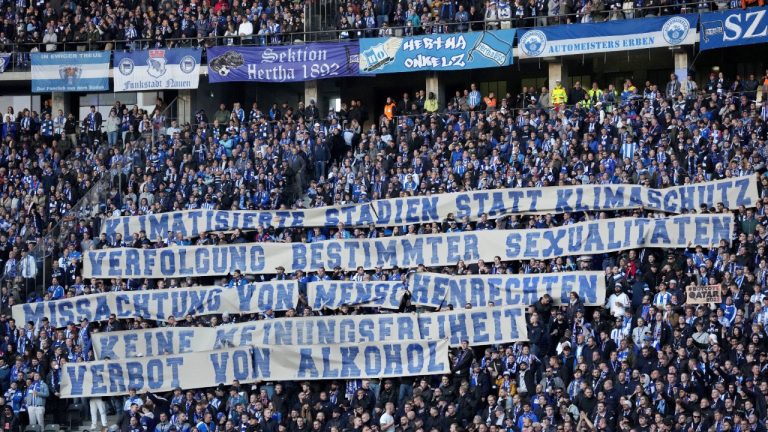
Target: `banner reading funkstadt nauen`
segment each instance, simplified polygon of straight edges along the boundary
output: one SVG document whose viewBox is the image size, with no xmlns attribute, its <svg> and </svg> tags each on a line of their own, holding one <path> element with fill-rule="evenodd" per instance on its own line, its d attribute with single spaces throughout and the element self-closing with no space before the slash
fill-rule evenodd
<svg viewBox="0 0 768 432">
<path fill-rule="evenodd" d="M 532 305 L 544 295 L 548 293 L 556 304 L 568 304 L 569 295 L 572 291 L 577 293 L 584 304 L 588 306 L 601 306 L 605 304 L 606 281 L 604 272 L 594 271 L 567 272 L 532 274 L 467 275 L 463 276 L 453 276 L 436 273 L 414 272 L 408 278 L 408 288 L 411 293 L 411 302 L 416 305 L 439 307 L 450 305 L 459 308 L 468 304 L 474 307 L 490 306 L 523 306 Z"/>
<path fill-rule="evenodd" d="M 344 305 L 358 305 L 388 309 L 398 309 L 401 303 L 406 290 L 404 283 L 397 281 L 342 281 L 328 280 L 324 281 L 311 282 L 307 283 L 307 297 L 308 305 L 313 309 L 317 310 L 325 308 L 330 309 L 337 309 Z"/>
<path fill-rule="evenodd" d="M 65 398 L 80 397 L 95 397 L 126 394 L 132 387 L 140 393 L 169 391 L 175 388 L 194 389 L 209 387 L 238 380 L 243 384 L 258 381 L 273 381 L 380 378 L 442 374 L 449 373 L 448 340 L 433 340 L 372 342 L 363 344 L 250 347 L 241 347 L 211 351 L 133 359 L 98 361 L 66 364 L 63 369 L 60 394 Z"/>
<path fill-rule="evenodd" d="M 759 198 L 756 176 L 750 176 L 661 189 L 652 189 L 637 185 L 594 185 L 541 188 L 517 188 L 438 194 L 429 196 L 386 199 L 361 204 L 290 210 L 257 211 L 191 210 L 136 216 L 111 217 L 103 223 L 101 232 L 111 237 L 119 233 L 126 239 L 143 230 L 150 239 L 165 238 L 169 231 L 180 232 L 184 238 L 198 237 L 202 232 L 227 231 L 235 229 L 254 230 L 258 227 L 336 227 L 340 222 L 347 226 L 395 226 L 436 222 L 441 223 L 452 213 L 458 221 L 466 217 L 473 221 L 485 214 L 491 219 L 511 214 L 555 213 L 643 208 L 674 214 L 700 209 L 702 203 L 711 206 L 721 202 L 726 209 L 736 209 L 741 206 L 754 207 Z"/>
<path fill-rule="evenodd" d="M 682 248 L 696 245 L 707 246 L 718 245 L 722 240 L 730 243 L 734 218 L 732 214 L 703 214 L 678 216 L 667 218 L 627 218 L 603 219 L 547 229 L 503 230 L 488 230 L 454 233 L 362 239 L 331 240 L 313 243 L 251 243 L 224 245 L 173 247 L 154 249 L 121 248 L 89 251 L 84 255 L 83 278 L 169 278 L 226 275 L 238 270 L 248 274 L 269 274 L 282 265 L 288 272 L 313 271 L 321 267 L 351 269 L 362 267 L 366 269 L 381 268 L 454 265 L 459 259 L 472 264 L 481 259 L 491 260 L 498 255 L 502 261 L 554 258 L 573 255 L 598 254 L 645 247 Z"/>
<path fill-rule="evenodd" d="M 372 342 L 384 342 L 392 340 L 429 340 L 448 339 L 451 346 L 458 346 L 464 338 L 472 345 L 485 345 L 509 343 L 528 340 L 523 307 L 485 307 L 419 314 L 401 313 L 370 315 L 302 317 L 248 322 L 218 326 L 214 328 L 191 327 L 185 328 L 180 327 L 98 333 L 92 335 L 94 353 L 98 359 L 120 359 L 206 351 L 245 346 L 362 344 Z"/>
<path fill-rule="evenodd" d="M 69 322 L 80 322 L 84 317 L 91 321 L 107 321 L 112 313 L 119 319 L 125 319 L 138 317 L 159 321 L 165 321 L 171 316 L 180 319 L 190 313 L 196 316 L 227 313 L 234 314 L 244 314 L 262 312 L 267 310 L 284 311 L 295 307 L 298 301 L 299 291 L 297 281 L 271 281 L 230 287 L 199 287 L 121 292 L 109 292 L 50 301 L 14 305 L 12 311 L 14 319 L 20 323 L 32 322 L 37 323 L 44 317 L 48 318 L 53 326 L 57 328 L 65 327 Z"/>
</svg>

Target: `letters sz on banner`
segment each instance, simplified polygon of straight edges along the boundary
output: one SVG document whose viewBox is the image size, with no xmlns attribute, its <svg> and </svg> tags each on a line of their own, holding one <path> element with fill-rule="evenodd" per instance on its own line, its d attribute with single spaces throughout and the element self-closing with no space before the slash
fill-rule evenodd
<svg viewBox="0 0 768 432">
<path fill-rule="evenodd" d="M 297 281 L 272 281 L 231 287 L 203 287 L 121 292 L 110 292 L 51 301 L 14 305 L 12 311 L 14 319 L 20 323 L 32 322 L 37 323 L 44 317 L 48 317 L 52 325 L 57 328 L 65 327 L 69 322 L 80 322 L 84 317 L 91 321 L 107 321 L 112 313 L 119 319 L 138 317 L 151 320 L 166 321 L 168 317 L 182 318 L 188 314 L 199 315 L 224 314 L 242 314 L 263 312 L 269 309 L 283 311 L 295 307 L 298 301 L 299 290 Z"/>
<path fill-rule="evenodd" d="M 254 230 L 258 227 L 336 227 L 341 222 L 348 226 L 397 226 L 420 223 L 443 222 L 450 213 L 458 220 L 468 218 L 474 222 L 486 213 L 491 220 L 508 214 L 555 213 L 643 208 L 670 213 L 680 213 L 690 210 L 699 210 L 702 204 L 712 205 L 721 202 L 727 209 L 736 209 L 743 205 L 748 208 L 754 207 L 759 197 L 756 176 L 750 176 L 662 189 L 652 189 L 637 185 L 596 185 L 553 187 L 546 190 L 539 188 L 518 188 L 439 194 L 423 197 L 385 199 L 362 204 L 314 208 L 297 210 L 251 211 L 192 210 L 146 215 L 109 218 L 103 223 L 101 232 L 111 238 L 118 232 L 126 239 L 143 230 L 151 240 L 166 236 L 169 231 L 181 232 L 184 238 L 198 237 L 203 232 L 236 230 Z"/>
<path fill-rule="evenodd" d="M 225 325 L 214 328 L 167 328 L 101 333 L 94 333 L 92 339 L 94 352 L 97 358 L 120 359 L 216 350 L 233 347 L 251 346 L 356 344 L 394 340 L 449 339 L 450 346 L 458 346 L 464 338 L 469 340 L 470 345 L 484 345 L 508 343 L 528 340 L 524 309 L 520 307 L 485 307 L 430 313 L 307 317 L 257 321 Z"/>
<path fill-rule="evenodd" d="M 361 305 L 371 307 L 379 307 L 385 309 L 399 309 L 406 289 L 402 282 L 394 281 L 365 281 L 361 282 L 351 281 L 328 281 L 311 282 L 307 284 L 307 294 L 309 306 L 316 310 L 325 308 L 330 309 L 337 309 L 344 305 Z"/>
<path fill-rule="evenodd" d="M 409 276 L 408 287 L 411 293 L 411 302 L 416 305 L 438 307 L 452 305 L 457 308 L 470 304 L 474 307 L 488 306 L 490 302 L 495 306 L 525 306 L 532 305 L 545 294 L 549 294 L 556 304 L 568 304 L 570 291 L 576 291 L 583 303 L 588 306 L 601 306 L 605 304 L 606 281 L 604 272 L 572 272 L 514 275 L 480 275 L 452 276 L 436 273 L 415 272 Z"/>
<path fill-rule="evenodd" d="M 443 374 L 450 372 L 447 340 L 431 341 L 401 341 L 358 344 L 294 346 L 247 347 L 136 359 L 72 363 L 65 365 L 62 375 L 61 394 L 66 398 L 86 396 L 93 397 L 126 394 L 130 388 L 135 388 L 139 393 L 168 391 L 178 387 L 189 389 L 209 387 L 238 380 L 243 384 L 259 380 L 270 381 L 377 378 Z"/>
<path fill-rule="evenodd" d="M 332 43 L 310 43 L 297 45 L 258 47 L 243 47 L 221 46 L 208 48 L 208 75 L 211 83 L 244 81 L 271 82 L 302 82 L 311 80 L 352 76 L 358 76 L 358 60 L 359 44 L 351 42 L 336 42 Z"/>
<path fill-rule="evenodd" d="M 732 215 L 701 214 L 652 219 L 646 218 L 622 218 L 591 221 L 548 229 L 506 230 L 487 230 L 427 235 L 387 237 L 368 239 L 331 240 L 313 243 L 251 243 L 215 246 L 194 246 L 153 249 L 122 248 L 88 251 L 84 256 L 83 278 L 165 278 L 225 275 L 239 269 L 248 274 L 272 274 L 277 266 L 284 266 L 288 272 L 313 271 L 320 267 L 354 269 L 361 265 L 364 269 L 401 267 L 412 268 L 422 264 L 429 266 L 454 265 L 459 259 L 472 264 L 481 259 L 489 260 L 498 255 L 503 261 L 553 258 L 572 255 L 597 254 L 645 247 L 684 248 L 693 245 L 709 246 L 717 245 L 723 240 L 730 243 L 734 219 Z"/>
<path fill-rule="evenodd" d="M 659 17 L 651 17 L 599 23 L 569 24 L 544 27 L 521 32 L 518 43 L 518 54 L 520 58 L 532 58 L 621 51 L 695 44 L 698 15 L 693 14 Z"/>
<path fill-rule="evenodd" d="M 155 49 L 144 51 L 115 51 L 113 62 L 114 92 L 120 92 L 171 89 L 197 89 L 199 82 L 201 55 L 202 50 L 190 48 L 174 48 L 172 49 Z"/>
<path fill-rule="evenodd" d="M 513 62 L 513 51 L 512 46 L 515 36 L 515 29 L 493 31 L 400 37 L 364 38 L 360 40 L 360 71 L 364 74 L 374 74 L 402 72 L 459 70 L 510 66 Z"/>
<path fill-rule="evenodd" d="M 737 9 L 705 13 L 701 15 L 701 23 L 700 46 L 701 50 L 705 50 L 735 46 L 755 44 L 768 42 L 768 7 L 750 7 L 744 10 Z"/>
<path fill-rule="evenodd" d="M 31 69 L 32 93 L 57 92 L 77 92 L 104 91 L 109 89 L 109 75 L 110 51 L 89 51 L 81 52 L 31 53 Z"/>
</svg>

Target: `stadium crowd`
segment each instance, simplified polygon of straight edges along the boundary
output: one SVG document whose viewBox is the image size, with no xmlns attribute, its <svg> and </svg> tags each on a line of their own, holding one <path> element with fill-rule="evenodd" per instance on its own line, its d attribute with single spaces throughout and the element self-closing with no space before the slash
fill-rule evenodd
<svg viewBox="0 0 768 432">
<path fill-rule="evenodd" d="M 152 114 L 117 103 L 105 118 L 94 109 L 82 119 L 49 110 L 5 114 L 0 153 L 0 257 L 5 279 L 0 291 L 0 423 L 4 431 L 16 432 L 22 424 L 64 423 L 73 410 L 90 418 L 92 430 L 108 426 L 107 414 L 118 414 L 118 428 L 127 432 L 502 432 L 660 432 L 765 432 L 768 415 L 768 257 L 766 253 L 768 177 L 760 177 L 761 200 L 755 209 L 739 209 L 732 247 L 669 250 L 649 249 L 541 261 L 464 264 L 429 270 L 458 274 L 536 273 L 603 268 L 608 287 L 606 308 L 585 307 L 577 296 L 561 307 L 545 296 L 527 309 L 529 342 L 489 347 L 460 347 L 452 352 L 452 374 L 437 377 L 304 383 L 299 382 L 225 383 L 212 389 L 178 389 L 169 394 L 145 394 L 69 401 L 58 398 L 62 363 L 91 360 L 91 334 L 166 325 L 140 319 L 74 323 L 56 330 L 46 321 L 18 324 L 9 317 L 12 305 L 109 291 L 175 288 L 192 285 L 239 283 L 239 273 L 222 280 L 82 280 L 82 253 L 91 249 L 247 242 L 313 242 L 331 239 L 490 229 L 545 228 L 596 218 L 648 214 L 642 210 L 518 216 L 472 222 L 449 217 L 444 223 L 392 228 L 266 228 L 253 232 L 211 233 L 191 240 L 170 232 L 163 238 L 99 236 L 101 217 L 165 212 L 183 209 L 273 209 L 363 202 L 380 198 L 481 189 L 611 183 L 642 184 L 656 188 L 766 172 L 766 129 L 768 80 L 714 73 L 700 82 L 672 75 L 667 83 L 637 85 L 626 79 L 621 89 L 597 85 L 528 89 L 515 94 L 482 94 L 474 83 L 441 103 L 422 90 L 387 100 L 375 119 L 365 102 L 351 99 L 340 111 L 322 115 L 313 100 L 292 106 L 225 103 L 214 113 L 198 111 L 188 123 L 161 122 L 162 100 Z M 93 183 L 104 177 L 116 180 L 99 216 L 78 220 L 63 244 L 44 236 Z M 405 269 L 362 271 L 336 268 L 305 274 L 286 274 L 284 268 L 265 278 L 404 280 Z M 722 305 L 685 305 L 685 286 L 722 285 Z M 262 315 L 199 317 L 190 315 L 176 319 L 176 326 L 213 326 L 223 323 L 274 318 Z M 278 319 L 309 315 L 377 313 L 360 307 L 315 311 L 301 301 L 296 310 L 276 314 Z M 24 239 L 45 241 L 54 264 L 42 275 L 40 249 Z M 725 212 L 716 202 L 701 212 Z M 414 310 L 405 298 L 401 311 Z"/>
<path fill-rule="evenodd" d="M 282 44 L 304 39 L 304 21 L 311 2 L 271 0 L 251 1 L 136 1 L 74 1 L 17 0 L 3 3 L 0 21 L 0 52 L 20 52 L 15 63 L 27 65 L 29 51 L 121 50 L 241 44 Z M 732 0 L 671 1 L 667 0 L 479 0 L 442 0 L 430 2 L 422 0 L 385 0 L 365 1 L 355 0 L 321 5 L 320 12 L 327 20 L 332 36 L 344 39 L 391 35 L 458 32 L 474 30 L 539 26 L 559 23 L 592 22 L 724 9 L 742 6 L 740 1 Z M 337 3 L 338 10 L 330 10 Z"/>
</svg>

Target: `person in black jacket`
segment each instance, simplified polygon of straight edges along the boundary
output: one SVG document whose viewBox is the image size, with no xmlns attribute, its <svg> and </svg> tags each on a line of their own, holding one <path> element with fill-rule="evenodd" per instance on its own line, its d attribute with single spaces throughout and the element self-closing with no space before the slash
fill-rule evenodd
<svg viewBox="0 0 768 432">
<path fill-rule="evenodd" d="M 3 432 L 20 432 L 19 419 L 14 413 L 10 405 L 6 405 L 0 417 L 0 423 Z"/>
<path fill-rule="evenodd" d="M 462 379 L 468 378 L 470 366 L 472 365 L 474 358 L 474 354 L 468 343 L 468 340 L 463 340 L 456 356 L 456 360 L 452 368 L 454 379 L 457 384 L 460 384 Z"/>
<path fill-rule="evenodd" d="M 90 105 L 90 111 L 83 120 L 83 124 L 87 133 L 88 144 L 93 145 L 94 140 L 100 138 L 101 134 L 102 121 L 103 121 L 101 113 L 97 111 L 95 105 Z"/>
</svg>

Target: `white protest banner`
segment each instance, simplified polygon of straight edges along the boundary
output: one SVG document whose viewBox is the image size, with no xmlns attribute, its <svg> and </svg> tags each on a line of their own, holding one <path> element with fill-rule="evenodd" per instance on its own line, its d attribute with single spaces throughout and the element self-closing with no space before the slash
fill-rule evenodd
<svg viewBox="0 0 768 432">
<path fill-rule="evenodd" d="M 359 344 L 334 345 L 284 346 L 272 348 L 272 356 L 278 355 L 279 360 L 272 362 L 270 376 L 263 379 L 281 380 L 361 379 L 415 376 L 443 374 L 450 372 L 450 365 L 448 355 L 449 342 L 445 339 L 433 341 L 393 341 Z M 260 348 L 254 347 L 254 359 Z"/>
<path fill-rule="evenodd" d="M 247 322 L 220 326 L 213 328 L 164 328 L 130 331 L 96 333 L 92 335 L 93 348 L 97 358 L 121 359 L 164 354 L 179 354 L 253 345 L 263 346 L 286 345 L 316 345 L 355 344 L 396 340 L 449 339 L 451 346 L 458 346 L 464 338 L 472 345 L 500 344 L 528 340 L 523 307 L 485 307 L 441 312 L 417 314 L 401 313 L 369 315 L 301 317 Z"/>
<path fill-rule="evenodd" d="M 703 214 L 658 218 L 629 218 L 603 219 L 547 229 L 491 230 L 367 239 L 330 240 L 312 243 L 251 243 L 224 245 L 173 247 L 154 249 L 121 248 L 89 251 L 84 254 L 83 277 L 88 278 L 165 278 L 226 275 L 238 269 L 247 274 L 273 274 L 277 266 L 284 266 L 288 272 L 313 271 L 320 267 L 354 269 L 360 266 L 366 269 L 399 267 L 410 268 L 423 264 L 427 266 L 454 265 L 459 259 L 472 264 L 481 259 L 490 260 L 499 255 L 502 261 L 555 258 L 563 256 L 605 253 L 644 247 L 685 248 L 691 245 L 712 246 L 723 240 L 730 243 L 734 218 L 732 214 Z"/>
<path fill-rule="evenodd" d="M 221 383 L 231 383 L 235 378 L 245 382 L 254 380 L 252 353 L 250 346 L 211 352 L 204 352 L 124 360 L 115 360 L 69 363 L 62 368 L 60 392 L 63 398 L 80 397 L 94 397 L 125 394 L 132 388 L 140 393 L 169 391 L 177 387 L 190 388 L 214 387 Z M 225 356 L 229 361 L 221 361 Z"/>
<path fill-rule="evenodd" d="M 297 281 L 272 281 L 229 287 L 196 287 L 138 291 L 110 292 L 35 303 L 26 303 L 12 306 L 13 319 L 20 323 L 30 322 L 37 323 L 44 317 L 48 318 L 53 326 L 57 328 L 65 327 L 69 322 L 80 322 L 84 317 L 91 321 L 107 321 L 112 313 L 119 319 L 138 317 L 165 322 L 169 316 L 180 318 L 188 314 L 199 315 L 207 315 L 228 313 L 239 314 L 263 312 L 269 309 L 283 311 L 297 306 L 299 292 Z"/>
<path fill-rule="evenodd" d="M 221 383 L 230 384 L 234 379 L 246 384 L 257 380 L 272 381 L 338 379 L 362 379 L 443 374 L 450 372 L 447 340 L 437 340 L 401 341 L 393 341 L 358 344 L 293 346 L 246 347 L 173 355 L 134 359 L 71 363 L 64 366 L 61 385 L 62 397 L 94 397 L 126 394 L 132 388 L 141 393 L 146 391 L 161 392 L 180 387 L 186 390 L 215 386 Z"/>
<path fill-rule="evenodd" d="M 339 281 L 328 280 L 307 283 L 308 305 L 316 310 L 324 308 L 337 309 L 343 305 L 361 305 L 371 307 L 378 307 L 386 309 L 398 309 L 405 293 L 405 287 L 402 282 L 396 281 Z"/>
<path fill-rule="evenodd" d="M 474 307 L 487 306 L 491 303 L 496 306 L 523 306 L 532 305 L 545 294 L 549 294 L 556 304 L 567 304 L 570 291 L 576 291 L 586 306 L 601 306 L 605 304 L 606 281 L 604 272 L 592 271 L 589 272 L 568 272 L 518 275 L 514 274 L 454 276 L 435 273 L 416 272 L 409 275 L 408 286 L 411 293 L 411 302 L 416 305 L 438 307 L 450 305 L 461 308 L 468 304 Z"/>
<path fill-rule="evenodd" d="M 510 214 L 556 213 L 642 208 L 676 214 L 699 209 L 702 204 L 710 206 L 720 202 L 728 209 L 735 209 L 741 206 L 754 207 L 759 197 L 756 176 L 748 176 L 654 190 L 638 185 L 590 185 L 543 188 L 518 188 L 462 192 L 426 196 L 388 199 L 361 204 L 292 210 L 256 211 L 192 210 L 146 215 L 108 218 L 102 225 L 102 232 L 110 237 L 119 232 L 125 239 L 143 230 L 150 239 L 165 238 L 169 231 L 181 232 L 184 238 L 198 237 L 203 232 L 232 230 L 236 228 L 253 231 L 258 227 L 335 227 L 340 223 L 350 226 L 366 226 L 372 224 L 380 227 L 424 223 L 443 222 L 450 213 L 460 220 L 466 217 L 474 221 L 484 214 L 493 219 Z"/>
<path fill-rule="evenodd" d="M 718 304 L 722 302 L 721 295 L 721 285 L 706 285 L 702 286 L 698 285 L 690 285 L 686 287 L 686 304 L 705 304 L 714 303 Z"/>
</svg>

